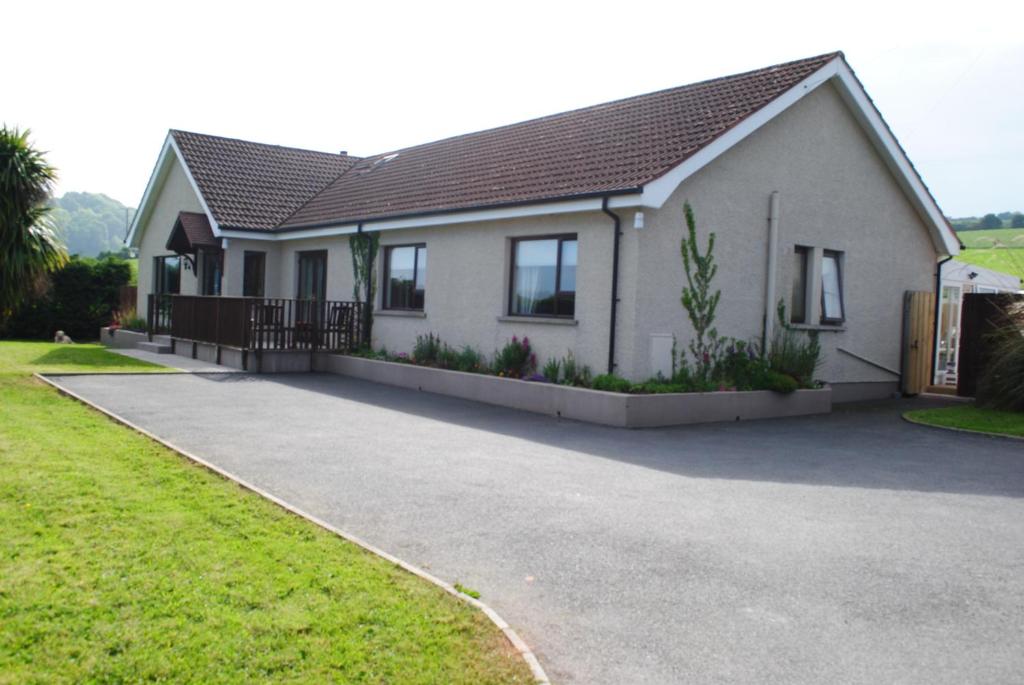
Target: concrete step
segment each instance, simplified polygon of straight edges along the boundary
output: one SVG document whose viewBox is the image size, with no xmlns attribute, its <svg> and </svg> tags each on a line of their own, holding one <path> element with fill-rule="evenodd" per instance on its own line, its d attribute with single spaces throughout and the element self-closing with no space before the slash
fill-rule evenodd
<svg viewBox="0 0 1024 685">
<path fill-rule="evenodd" d="M 165 343 L 163 342 L 157 342 L 155 338 L 153 342 L 140 342 L 136 344 L 136 348 L 145 351 L 158 354 L 172 354 L 172 347 L 169 341 Z"/>
<path fill-rule="evenodd" d="M 164 334 L 157 334 L 152 336 L 152 342 L 167 345 L 171 345 L 171 336 Z"/>
</svg>

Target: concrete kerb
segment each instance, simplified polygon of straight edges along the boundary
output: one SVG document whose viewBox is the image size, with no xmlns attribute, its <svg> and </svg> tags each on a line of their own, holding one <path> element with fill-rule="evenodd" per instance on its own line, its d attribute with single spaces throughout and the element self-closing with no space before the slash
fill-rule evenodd
<svg viewBox="0 0 1024 685">
<path fill-rule="evenodd" d="M 909 423 L 927 428 L 988 437 L 990 438 L 1005 439 L 1020 441 L 1024 441 L 1024 436 L 1019 436 L 996 433 L 934 424 L 922 421 L 908 416 L 908 412 L 905 412 L 900 415 L 903 420 Z"/>
<path fill-rule="evenodd" d="M 35 373 L 35 377 L 54 388 L 60 393 L 93 409 L 113 420 L 177 453 L 195 463 L 274 503 L 284 509 L 380 557 L 410 573 L 439 587 L 451 595 L 483 612 L 493 624 L 499 628 L 512 646 L 527 664 L 539 685 L 550 685 L 550 681 L 536 656 L 527 644 L 497 612 L 485 603 L 461 592 L 452 585 L 422 569 L 411 564 L 281 499 L 267 491 L 165 440 L 119 415 L 104 408 L 79 395 L 43 374 Z M 58 374 L 51 375 L 113 375 L 109 374 Z"/>
</svg>

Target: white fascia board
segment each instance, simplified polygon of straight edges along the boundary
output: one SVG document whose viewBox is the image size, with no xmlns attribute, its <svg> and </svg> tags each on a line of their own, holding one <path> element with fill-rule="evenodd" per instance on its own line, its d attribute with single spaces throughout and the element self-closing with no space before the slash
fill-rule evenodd
<svg viewBox="0 0 1024 685">
<path fill-rule="evenodd" d="M 307 229 L 284 232 L 256 231 L 251 231 L 228 229 L 222 229 L 220 233 L 221 237 L 259 241 L 268 241 L 272 242 L 344 235 L 356 233 L 359 227 L 355 224 L 328 227 Z"/>
<path fill-rule="evenodd" d="M 139 227 L 151 214 L 151 202 L 155 201 L 158 191 L 167 175 L 170 162 L 175 158 L 181 166 L 210 223 L 214 237 L 222 237 L 222 233 L 199 188 L 186 162 L 171 133 L 169 132 L 148 183 L 142 199 L 133 219 L 125 244 L 136 248 L 135 239 L 140 237 L 137 232 Z"/>
<path fill-rule="evenodd" d="M 927 224 L 937 250 L 941 256 L 954 256 L 960 253 L 959 242 L 934 199 L 862 86 L 846 63 L 840 59 L 836 65 L 836 84 L 841 95 L 865 130 L 899 183 Z"/>
<path fill-rule="evenodd" d="M 512 207 L 460 212 L 363 222 L 362 231 L 367 232 L 422 228 L 434 226 L 484 222 L 488 221 L 601 210 L 602 197 L 583 199 Z M 223 236 L 259 240 L 296 240 L 305 238 L 352 234 L 358 232 L 358 224 L 351 224 L 264 234 L 242 231 L 222 231 Z M 638 206 L 640 202 L 640 193 L 630 195 L 613 196 L 609 200 L 609 207 L 627 207 Z"/>
<path fill-rule="evenodd" d="M 821 85 L 831 81 L 852 111 L 900 185 L 927 225 L 937 252 L 942 256 L 959 254 L 959 242 L 950 229 L 942 213 L 890 130 L 843 58 L 837 57 L 817 71 L 725 133 L 669 172 L 644 187 L 642 205 L 646 207 L 660 208 L 681 183 Z"/>
<path fill-rule="evenodd" d="M 168 133 L 148 182 L 143 196 L 135 213 L 124 244 L 133 247 L 139 247 L 134 243 L 139 225 L 146 220 L 151 212 L 150 203 L 157 188 L 161 185 L 166 173 L 166 165 L 170 148 L 171 133 Z"/>
<path fill-rule="evenodd" d="M 646 207 L 660 208 L 681 183 L 787 109 L 807 94 L 834 76 L 841 58 L 836 58 L 717 138 L 673 169 L 644 187 L 642 204 Z"/>
</svg>

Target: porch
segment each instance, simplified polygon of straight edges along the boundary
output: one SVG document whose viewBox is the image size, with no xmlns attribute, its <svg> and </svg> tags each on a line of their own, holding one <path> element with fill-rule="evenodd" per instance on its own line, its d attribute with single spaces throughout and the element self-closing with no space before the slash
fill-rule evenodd
<svg viewBox="0 0 1024 685">
<path fill-rule="evenodd" d="M 305 371 L 312 369 L 312 354 L 316 352 L 345 353 L 361 344 L 365 312 L 361 303 L 329 300 L 187 295 L 152 295 L 148 295 L 147 330 L 149 340 L 162 335 L 169 336 L 173 353 L 245 370 L 258 372 Z"/>
</svg>

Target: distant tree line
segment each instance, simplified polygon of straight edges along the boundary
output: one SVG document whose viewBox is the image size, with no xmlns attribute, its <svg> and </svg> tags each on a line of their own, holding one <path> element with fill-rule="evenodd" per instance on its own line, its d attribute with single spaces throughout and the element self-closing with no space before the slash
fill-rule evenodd
<svg viewBox="0 0 1024 685">
<path fill-rule="evenodd" d="M 971 217 L 951 218 L 950 222 L 954 229 L 958 231 L 984 230 L 1006 228 L 1024 228 L 1024 213 L 1018 212 L 1003 212 L 998 214 L 994 213 L 988 213 L 981 217 Z"/>
</svg>

